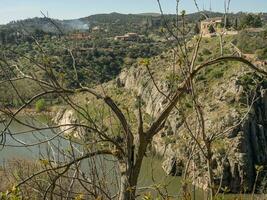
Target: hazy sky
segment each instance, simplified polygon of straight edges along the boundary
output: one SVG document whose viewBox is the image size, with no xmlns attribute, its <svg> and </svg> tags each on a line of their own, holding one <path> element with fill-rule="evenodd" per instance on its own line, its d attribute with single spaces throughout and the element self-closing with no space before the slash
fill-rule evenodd
<svg viewBox="0 0 267 200">
<path fill-rule="evenodd" d="M 92 14 L 116 12 L 125 13 L 159 12 L 156 0 L 0 0 L 0 24 L 3 24 L 13 20 L 23 19 L 32 17 L 41 16 L 40 11 L 49 12 L 49 16 L 53 18 L 66 19 L 70 19 L 84 17 Z M 267 12 L 267 0 L 232 0 L 231 5 L 231 11 L 234 12 L 242 11 L 255 12 Z M 209 10 L 210 2 L 211 1 L 213 11 L 223 11 L 224 0 L 201 0 L 197 0 L 200 8 Z M 175 13 L 175 4 L 176 0 L 161 0 L 165 13 Z M 181 0 L 181 9 L 185 9 L 188 12 L 195 12 L 196 10 L 192 0 Z"/>
</svg>

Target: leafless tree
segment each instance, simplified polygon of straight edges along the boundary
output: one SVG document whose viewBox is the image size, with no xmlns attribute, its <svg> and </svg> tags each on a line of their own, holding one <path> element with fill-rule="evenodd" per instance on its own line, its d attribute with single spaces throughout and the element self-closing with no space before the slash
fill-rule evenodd
<svg viewBox="0 0 267 200">
<path fill-rule="evenodd" d="M 19 188 L 28 183 L 37 183 L 31 187 L 37 191 L 42 199 L 73 199 L 81 194 L 86 198 L 130 200 L 136 199 L 138 195 L 138 180 L 143 160 L 154 137 L 162 131 L 171 112 L 179 107 L 184 107 L 177 103 L 185 96 L 189 95 L 194 101 L 194 107 L 199 123 L 199 133 L 201 137 L 201 143 L 196 136 L 196 132 L 191 135 L 196 147 L 202 152 L 206 159 L 209 173 L 209 188 L 211 192 L 211 200 L 214 196 L 214 181 L 211 169 L 212 145 L 212 140 L 205 130 L 204 115 L 195 90 L 195 77 L 205 68 L 224 62 L 238 62 L 259 73 L 267 75 L 264 70 L 260 69 L 244 58 L 233 56 L 221 56 L 196 65 L 196 59 L 199 53 L 202 36 L 198 35 L 193 52 L 189 52 L 186 40 L 188 32 L 185 23 L 180 30 L 179 26 L 173 27 L 163 18 L 168 34 L 174 37 L 177 45 L 174 51 L 180 62 L 180 66 L 176 66 L 183 79 L 175 89 L 164 93 L 158 87 L 149 68 L 149 62 L 145 61 L 143 64 L 159 94 L 164 96 L 167 102 L 163 109 L 156 113 L 154 118 L 148 123 L 144 120 L 145 114 L 140 96 L 136 98 L 137 105 L 136 110 L 125 109 L 110 96 L 110 92 L 106 87 L 89 88 L 79 83 L 77 88 L 66 88 L 53 68 L 53 63 L 48 60 L 45 52 L 39 43 L 35 41 L 40 50 L 43 59 L 41 63 L 24 55 L 35 67 L 46 75 L 47 79 L 40 79 L 36 74 L 24 72 L 22 64 L 18 62 L 8 60 L 3 56 L 0 61 L 1 66 L 14 74 L 2 82 L 8 82 L 10 87 L 16 91 L 18 97 L 24 102 L 22 106 L 16 110 L 11 110 L 7 108 L 1 108 L 1 112 L 6 116 L 7 120 L 1 134 L 3 146 L 12 146 L 4 142 L 6 137 L 11 137 L 22 147 L 36 146 L 46 144 L 47 154 L 41 162 L 42 166 L 39 170 L 26 177 L 20 177 L 21 181 L 14 188 Z M 19 114 L 38 99 L 52 94 L 59 98 L 79 116 L 77 122 L 60 125 L 45 124 L 40 126 L 20 118 Z M 16 138 L 20 133 L 10 132 L 10 125 L 15 122 L 31 128 L 29 132 L 47 130 L 53 130 L 52 138 L 40 139 L 34 143 L 27 143 Z M 22 79 L 26 79 L 38 85 L 41 89 L 29 99 L 24 99 L 14 83 Z M 68 142 L 70 149 L 64 150 L 62 145 L 57 146 L 51 143 L 55 138 L 62 138 Z M 77 95 L 85 95 L 89 98 L 87 106 L 76 102 L 73 97 Z M 66 137 L 68 130 L 75 130 L 80 135 L 79 139 L 70 136 Z M 105 161 L 114 162 L 114 167 L 110 170 Z M 69 49 L 73 62 L 73 67 L 76 71 L 75 58 Z M 119 177 L 119 181 L 110 179 L 112 173 Z M 91 169 L 84 170 L 82 165 L 85 161 Z M 185 12 L 180 16 L 184 22 Z M 60 157 L 55 156 L 55 151 L 59 153 Z M 78 74 L 76 73 L 74 79 L 78 80 Z M 78 185 L 78 192 L 73 189 Z M 45 174 L 45 178 L 37 178 Z M 160 11 L 163 12 L 159 2 Z M 6 195 L 12 195 L 11 191 Z M 179 4 L 177 0 L 177 11 Z M 137 113 L 135 116 L 130 113 Z M 80 150 L 78 146 L 83 146 Z"/>
</svg>

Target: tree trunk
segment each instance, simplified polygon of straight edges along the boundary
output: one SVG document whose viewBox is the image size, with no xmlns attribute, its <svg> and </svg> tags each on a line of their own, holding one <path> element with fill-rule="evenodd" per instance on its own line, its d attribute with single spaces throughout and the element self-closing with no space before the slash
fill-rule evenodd
<svg viewBox="0 0 267 200">
<path fill-rule="evenodd" d="M 121 175 L 120 182 L 121 180 L 120 185 L 120 189 L 119 200 L 134 200 L 130 183 L 129 178 L 129 176 L 124 172 L 122 172 Z"/>
<path fill-rule="evenodd" d="M 208 167 L 209 185 L 209 192 L 210 196 L 209 194 L 210 198 L 208 199 L 213 200 L 214 194 L 214 188 L 213 179 L 213 175 L 212 171 L 211 164 L 210 160 L 206 161 L 209 163 L 207 163 Z"/>
<path fill-rule="evenodd" d="M 213 200 L 214 196 L 214 178 L 212 168 L 212 158 L 211 145 L 212 144 L 208 143 L 207 150 L 208 151 L 207 154 L 207 162 L 208 172 L 209 190 L 210 198 L 208 199 Z"/>
<path fill-rule="evenodd" d="M 119 200 L 134 200 L 136 196 L 136 190 L 138 179 L 140 172 L 142 164 L 143 159 L 147 148 L 148 142 L 148 140 L 142 136 L 141 138 L 140 136 L 140 142 L 138 150 L 136 156 L 135 164 L 133 165 L 132 165 L 129 163 L 127 171 L 126 169 L 126 165 L 120 164 L 121 178 L 120 189 L 120 193 Z"/>
<path fill-rule="evenodd" d="M 220 53 L 222 57 L 223 55 L 223 35 L 221 34 L 219 34 L 220 46 Z"/>
</svg>

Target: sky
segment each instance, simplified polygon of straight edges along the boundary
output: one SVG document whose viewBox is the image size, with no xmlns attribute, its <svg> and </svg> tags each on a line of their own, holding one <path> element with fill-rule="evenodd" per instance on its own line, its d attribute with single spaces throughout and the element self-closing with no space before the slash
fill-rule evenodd
<svg viewBox="0 0 267 200">
<path fill-rule="evenodd" d="M 93 14 L 117 12 L 122 13 L 133 13 L 159 12 L 157 0 L 0 0 L 0 24 L 4 24 L 14 20 L 36 17 L 42 17 L 41 10 L 45 13 L 49 12 L 49 17 L 60 19 L 73 19 L 88 16 Z M 240 11 L 247 12 L 267 12 L 267 0 L 231 0 L 230 12 L 236 12 Z M 210 4 L 213 11 L 223 11 L 224 7 L 224 0 L 197 0 L 200 9 L 210 10 Z M 183 9 L 190 13 L 198 11 L 195 6 L 193 0 L 180 0 L 180 9 Z M 176 0 L 161 0 L 162 6 L 165 13 L 175 13 Z"/>
</svg>

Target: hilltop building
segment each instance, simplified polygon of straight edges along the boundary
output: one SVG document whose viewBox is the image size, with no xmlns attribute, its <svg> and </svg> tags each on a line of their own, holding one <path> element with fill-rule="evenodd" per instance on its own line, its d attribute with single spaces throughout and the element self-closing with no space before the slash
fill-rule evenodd
<svg viewBox="0 0 267 200">
<path fill-rule="evenodd" d="M 220 17 L 216 17 L 214 18 L 209 18 L 202 21 L 201 22 L 201 33 L 204 35 L 208 35 L 213 34 L 220 31 L 220 30 L 222 26 L 222 18 Z"/>
<path fill-rule="evenodd" d="M 67 35 L 67 39 L 76 40 L 90 40 L 91 38 L 91 37 L 88 33 L 84 33 L 80 32 L 82 33 L 74 33 L 68 36 Z"/>
<path fill-rule="evenodd" d="M 102 28 L 98 26 L 96 26 L 92 28 L 92 31 L 96 32 L 97 31 L 102 31 Z"/>
<path fill-rule="evenodd" d="M 232 28 L 227 29 L 223 30 L 223 19 L 220 17 L 217 17 L 213 18 L 209 18 L 202 21 L 201 20 L 200 31 L 202 33 L 203 37 L 213 37 L 219 34 L 219 33 L 223 33 L 225 35 L 234 35 L 238 34 L 238 31 L 237 31 Z"/>
<path fill-rule="evenodd" d="M 122 36 L 115 36 L 114 40 L 119 41 L 137 41 L 139 39 L 139 35 L 136 33 L 128 33 Z"/>
</svg>

